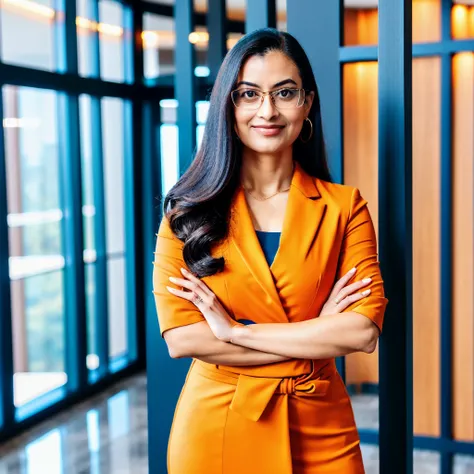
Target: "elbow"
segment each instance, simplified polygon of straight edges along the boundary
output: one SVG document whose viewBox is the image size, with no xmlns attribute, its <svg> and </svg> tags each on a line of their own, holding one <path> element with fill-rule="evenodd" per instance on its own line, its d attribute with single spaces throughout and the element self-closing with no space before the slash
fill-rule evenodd
<svg viewBox="0 0 474 474">
<path fill-rule="evenodd" d="M 365 331 L 363 339 L 360 350 L 365 353 L 370 354 L 374 352 L 377 346 L 378 341 L 379 337 L 379 331 L 375 324 L 372 324 L 372 327 Z"/>
<path fill-rule="evenodd" d="M 187 345 L 183 343 L 186 338 L 180 337 L 179 331 L 171 330 L 164 332 L 163 336 L 167 345 L 168 351 L 170 358 L 174 359 L 178 359 L 190 357 L 192 356 L 188 354 Z"/>
</svg>

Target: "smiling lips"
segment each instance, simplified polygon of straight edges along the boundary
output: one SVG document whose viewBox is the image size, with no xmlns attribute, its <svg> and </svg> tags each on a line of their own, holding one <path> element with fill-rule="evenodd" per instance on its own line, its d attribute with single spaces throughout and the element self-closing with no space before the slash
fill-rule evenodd
<svg viewBox="0 0 474 474">
<path fill-rule="evenodd" d="M 255 126 L 251 127 L 253 128 L 259 133 L 265 136 L 275 136 L 279 134 L 284 127 L 283 125 L 263 125 L 259 126 Z"/>
</svg>

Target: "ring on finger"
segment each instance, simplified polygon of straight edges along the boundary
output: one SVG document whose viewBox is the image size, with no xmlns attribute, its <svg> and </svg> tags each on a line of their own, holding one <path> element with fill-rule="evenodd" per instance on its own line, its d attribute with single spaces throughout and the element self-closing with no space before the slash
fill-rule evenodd
<svg viewBox="0 0 474 474">
<path fill-rule="evenodd" d="M 197 305 L 204 302 L 202 298 L 198 295 L 196 294 L 193 298 L 192 300 L 193 304 Z"/>
</svg>

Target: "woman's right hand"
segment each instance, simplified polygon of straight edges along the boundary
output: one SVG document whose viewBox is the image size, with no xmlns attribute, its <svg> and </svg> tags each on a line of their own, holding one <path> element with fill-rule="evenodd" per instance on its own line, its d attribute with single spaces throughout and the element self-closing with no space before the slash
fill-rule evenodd
<svg viewBox="0 0 474 474">
<path fill-rule="evenodd" d="M 353 268 L 340 279 L 335 285 L 329 297 L 321 311 L 319 317 L 333 314 L 340 313 L 354 302 L 366 297 L 370 294 L 370 289 L 363 291 L 358 291 L 372 282 L 370 277 L 348 285 L 348 283 L 356 273 L 356 268 Z"/>
</svg>

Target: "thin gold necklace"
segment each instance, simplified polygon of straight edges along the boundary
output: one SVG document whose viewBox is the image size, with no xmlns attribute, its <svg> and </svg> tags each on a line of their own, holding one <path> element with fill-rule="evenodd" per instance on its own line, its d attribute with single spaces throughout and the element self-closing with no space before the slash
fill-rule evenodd
<svg viewBox="0 0 474 474">
<path fill-rule="evenodd" d="M 291 184 L 288 188 L 281 190 L 280 190 L 273 194 L 269 196 L 265 197 L 259 197 L 253 194 L 253 192 L 252 192 L 241 184 L 242 188 L 246 191 L 255 199 L 260 201 L 264 201 L 269 199 L 277 195 L 277 194 L 285 192 L 290 190 L 291 186 Z M 295 167 L 294 162 L 293 163 L 293 170 L 292 175 L 293 175 Z"/>
</svg>

